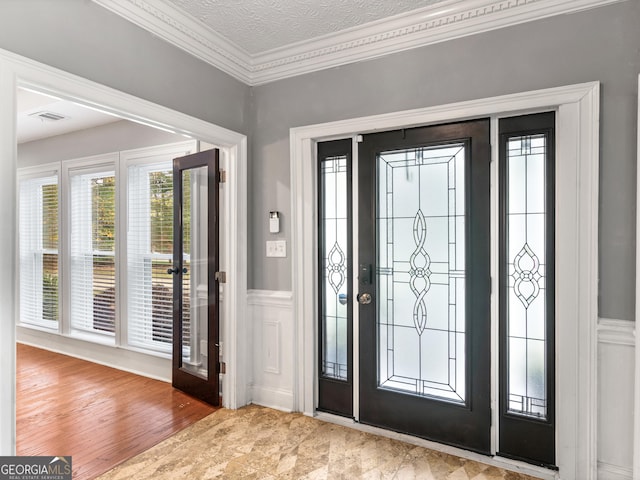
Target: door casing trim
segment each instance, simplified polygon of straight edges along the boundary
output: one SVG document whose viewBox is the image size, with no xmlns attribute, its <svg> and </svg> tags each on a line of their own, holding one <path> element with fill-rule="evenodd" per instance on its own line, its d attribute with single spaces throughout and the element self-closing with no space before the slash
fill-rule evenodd
<svg viewBox="0 0 640 480">
<path fill-rule="evenodd" d="M 599 148 L 599 82 L 591 82 L 431 107 L 293 128 L 290 132 L 290 157 L 292 204 L 292 266 L 295 338 L 297 351 L 296 370 L 294 374 L 294 404 L 296 409 L 310 416 L 314 416 L 317 397 L 317 290 L 316 229 L 317 221 L 316 142 L 352 136 L 369 132 L 464 120 L 486 116 L 508 116 L 549 109 L 557 111 L 557 204 L 556 233 L 557 237 L 556 318 L 561 320 L 556 327 L 557 401 L 557 461 L 561 478 L 595 479 L 597 472 L 596 444 L 597 440 L 597 360 L 598 198 Z"/>
<path fill-rule="evenodd" d="M 221 224 L 223 251 L 220 258 L 228 279 L 221 302 L 222 335 L 227 369 L 224 381 L 224 407 L 237 408 L 247 403 L 247 368 L 251 365 L 239 343 L 246 335 L 247 235 L 247 136 L 69 73 L 16 54 L 0 49 L 0 110 L 0 171 L 6 179 L 16 178 L 17 153 L 16 144 L 16 88 L 20 86 L 33 89 L 117 115 L 125 119 L 204 141 L 219 147 L 221 151 L 221 166 L 227 170 L 227 182 L 221 190 L 221 205 L 224 209 L 225 222 Z M 15 358 L 17 290 L 13 275 L 5 275 L 1 283 L 3 310 L 0 320 L 0 350 L 3 367 L 0 371 L 0 383 L 5 386 L 0 392 L 0 454 L 15 455 Z M 15 272 L 17 239 L 16 232 L 6 228 L 0 239 L 0 245 L 5 252 L 10 252 L 3 263 L 8 271 Z M 15 181 L 3 187 L 2 199 L 11 213 L 1 216 L 9 225 L 15 224 L 16 190 Z"/>
</svg>

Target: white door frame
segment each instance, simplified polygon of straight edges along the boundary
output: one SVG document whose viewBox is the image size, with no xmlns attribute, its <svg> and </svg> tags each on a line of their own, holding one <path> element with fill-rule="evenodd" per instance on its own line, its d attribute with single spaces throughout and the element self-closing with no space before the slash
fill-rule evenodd
<svg viewBox="0 0 640 480">
<path fill-rule="evenodd" d="M 556 110 L 557 165 L 556 170 L 556 303 L 556 324 L 557 460 L 561 478 L 595 479 L 597 472 L 596 444 L 597 410 L 597 358 L 598 202 L 599 142 L 599 82 L 587 83 L 399 112 L 295 128 L 290 131 L 292 210 L 292 250 L 293 292 L 297 350 L 297 370 L 295 374 L 295 405 L 298 410 L 313 417 L 317 401 L 317 220 L 317 195 L 316 142 L 372 132 L 491 116 L 505 116 L 549 109 Z M 495 212 L 495 183 L 493 184 L 493 204 Z M 495 292 L 492 301 L 494 316 L 496 301 Z"/>
<path fill-rule="evenodd" d="M 636 209 L 636 282 L 635 309 L 635 327 L 634 331 L 635 339 L 635 373 L 634 406 L 634 442 L 633 449 L 634 453 L 633 466 L 633 479 L 640 479 L 640 339 L 640 330 L 638 326 L 640 325 L 640 74 L 638 77 L 638 97 L 637 154 Z"/>
<path fill-rule="evenodd" d="M 247 139 L 245 135 L 221 127 L 65 72 L 4 50 L 0 50 L 0 177 L 5 179 L 0 192 L 1 213 L 0 248 L 3 252 L 1 263 L 4 272 L 15 272 L 16 232 L 16 171 L 17 159 L 16 136 L 16 90 L 17 86 L 30 88 L 134 121 L 207 142 L 221 148 L 221 162 L 227 170 L 227 181 L 221 188 L 221 204 L 225 209 L 223 216 L 227 220 L 221 226 L 222 242 L 226 247 L 220 263 L 228 275 L 221 297 L 223 355 L 228 367 L 223 381 L 224 392 L 223 401 L 226 408 L 236 408 L 247 403 L 247 361 L 238 343 L 246 337 L 247 227 Z M 15 394 L 16 288 L 14 275 L 4 274 L 0 279 L 0 374 L 0 455 L 13 455 L 15 451 Z"/>
</svg>

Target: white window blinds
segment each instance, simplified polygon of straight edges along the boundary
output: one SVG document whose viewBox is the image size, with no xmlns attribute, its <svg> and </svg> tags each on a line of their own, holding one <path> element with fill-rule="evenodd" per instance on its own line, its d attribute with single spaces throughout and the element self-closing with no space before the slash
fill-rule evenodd
<svg viewBox="0 0 640 480">
<path fill-rule="evenodd" d="M 70 287 L 70 323 L 73 330 L 90 332 L 113 336 L 115 331 L 116 294 L 115 273 L 115 171 L 111 169 L 87 171 L 82 170 L 70 172 Z"/>
<path fill-rule="evenodd" d="M 133 165 L 128 168 L 127 255 L 127 306 L 128 340 L 129 345 L 170 354 L 172 343 L 172 325 L 173 277 L 166 272 L 172 265 L 173 235 L 173 189 L 172 166 L 170 161 L 157 164 Z"/>
<path fill-rule="evenodd" d="M 58 173 L 51 172 L 40 178 L 24 178 L 19 180 L 19 276 L 20 280 L 19 301 L 20 322 L 49 328 L 58 329 L 59 311 L 58 224 Z"/>
</svg>

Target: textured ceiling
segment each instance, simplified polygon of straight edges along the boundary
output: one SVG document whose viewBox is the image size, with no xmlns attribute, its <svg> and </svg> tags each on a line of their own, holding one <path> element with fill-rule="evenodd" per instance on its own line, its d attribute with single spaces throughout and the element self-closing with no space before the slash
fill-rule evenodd
<svg viewBox="0 0 640 480">
<path fill-rule="evenodd" d="M 439 0 L 166 0 L 202 22 L 216 32 L 251 54 L 261 53 L 272 49 L 315 38 L 416 9 L 439 3 Z"/>
</svg>

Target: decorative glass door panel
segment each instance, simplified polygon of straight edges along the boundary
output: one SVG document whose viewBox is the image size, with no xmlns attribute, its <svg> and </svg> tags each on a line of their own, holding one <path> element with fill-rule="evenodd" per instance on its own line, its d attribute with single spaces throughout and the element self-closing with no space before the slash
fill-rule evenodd
<svg viewBox="0 0 640 480">
<path fill-rule="evenodd" d="M 319 283 L 319 381 L 318 409 L 349 417 L 353 417 L 352 352 L 352 331 L 351 228 L 351 155 L 352 143 L 350 139 L 318 143 L 318 179 L 319 243 L 318 247 Z"/>
<path fill-rule="evenodd" d="M 383 152 L 377 156 L 378 202 L 377 234 L 378 238 L 377 280 L 378 290 L 379 386 L 422 396 L 431 396 L 462 403 L 466 401 L 465 332 L 465 146 L 462 142 L 432 147 L 422 147 Z"/>
<path fill-rule="evenodd" d="M 358 227 L 359 283 L 360 421 L 485 453 L 490 452 L 490 383 L 489 166 L 490 160 L 488 119 L 459 123 L 363 135 L 358 161 L 359 222 Z"/>
<path fill-rule="evenodd" d="M 554 254 L 555 236 L 554 196 L 555 147 L 554 142 L 555 112 L 500 119 L 500 209 L 500 327 L 499 331 L 500 383 L 500 431 L 499 454 L 551 467 L 555 464 L 555 268 Z"/>
<path fill-rule="evenodd" d="M 322 267 L 325 281 L 324 288 L 325 293 L 323 327 L 324 335 L 323 350 L 322 375 L 341 380 L 348 380 L 347 337 L 347 322 L 348 318 L 347 297 L 348 280 L 347 275 L 348 252 L 347 243 L 347 156 L 328 157 L 324 160 L 321 169 L 325 187 L 323 208 L 324 234 L 324 251 Z"/>
<path fill-rule="evenodd" d="M 166 272 L 173 275 L 173 386 L 214 405 L 220 405 L 219 372 L 219 282 L 216 274 L 219 264 L 218 178 L 219 152 L 215 149 L 174 159 L 173 183 L 174 187 L 174 238 L 173 267 Z"/>
<path fill-rule="evenodd" d="M 509 346 L 508 351 L 509 375 L 508 412 L 539 418 L 547 418 L 547 401 L 545 375 L 545 315 L 544 308 L 546 304 L 545 269 L 546 265 L 544 177 L 547 141 L 545 135 L 512 136 L 507 142 L 508 171 L 507 242 L 506 248 L 508 261 L 507 272 L 508 291 L 507 304 Z"/>
</svg>

